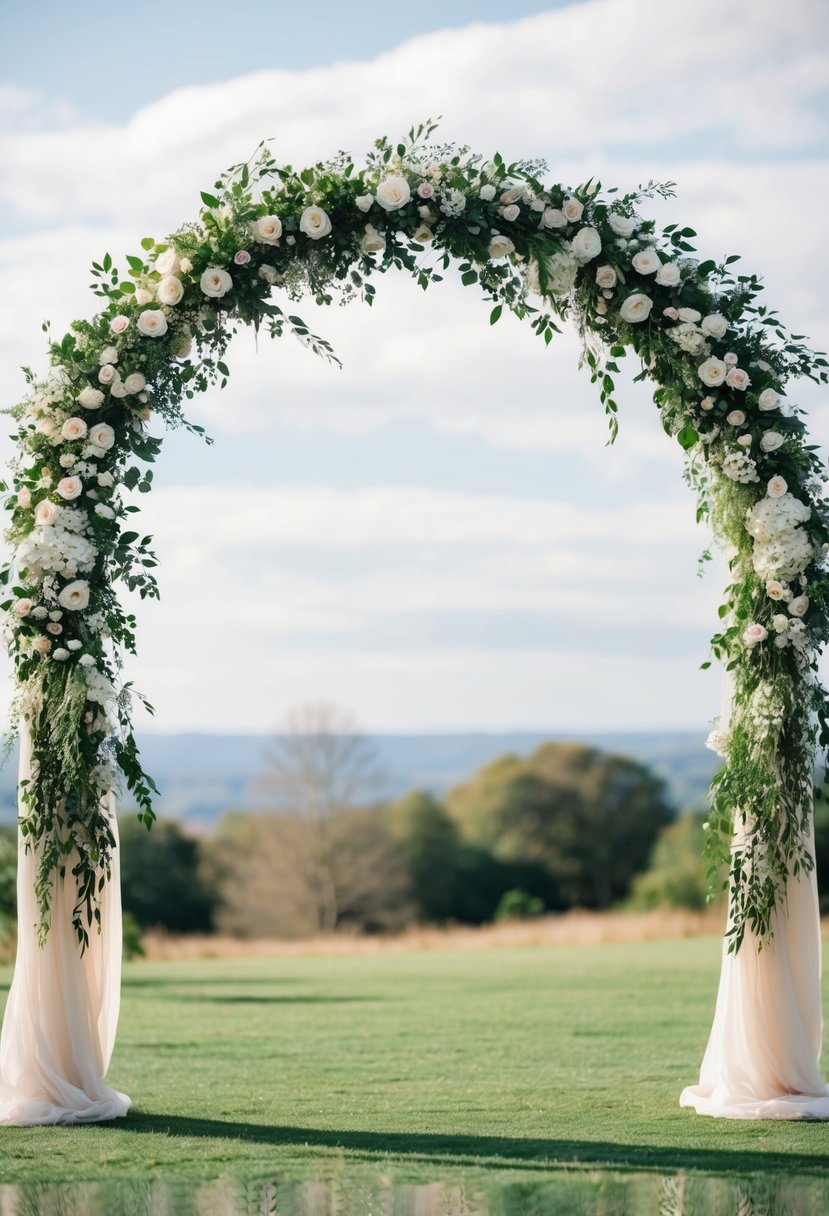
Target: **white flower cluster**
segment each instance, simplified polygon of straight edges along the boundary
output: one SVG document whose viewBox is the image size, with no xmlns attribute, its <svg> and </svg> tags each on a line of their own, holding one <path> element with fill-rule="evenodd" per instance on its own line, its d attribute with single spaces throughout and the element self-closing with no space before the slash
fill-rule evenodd
<svg viewBox="0 0 829 1216">
<path fill-rule="evenodd" d="M 756 465 L 747 453 L 741 450 L 729 452 L 722 460 L 722 471 L 730 480 L 742 484 L 747 484 L 760 481 Z"/>
<path fill-rule="evenodd" d="M 755 571 L 764 582 L 790 579 L 805 570 L 814 557 L 811 541 L 800 525 L 811 518 L 811 508 L 790 494 L 783 478 L 777 477 L 770 481 L 768 494 L 747 512 L 747 527 L 754 540 L 752 561 Z"/>
<path fill-rule="evenodd" d="M 73 578 L 80 572 L 89 572 L 94 565 L 97 555 L 96 549 L 86 534 L 89 530 L 86 516 L 82 511 L 69 507 L 53 507 L 52 522 L 37 523 L 30 533 L 23 539 L 17 550 L 16 561 L 20 570 L 26 570 L 28 579 L 38 581 L 47 572 L 63 575 L 67 578 Z"/>
</svg>

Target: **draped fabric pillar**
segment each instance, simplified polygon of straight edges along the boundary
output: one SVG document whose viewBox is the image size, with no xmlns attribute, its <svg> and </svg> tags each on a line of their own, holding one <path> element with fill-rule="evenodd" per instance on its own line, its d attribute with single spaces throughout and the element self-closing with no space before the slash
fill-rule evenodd
<svg viewBox="0 0 829 1216">
<path fill-rule="evenodd" d="M 18 943 L 15 970 L 0 1039 L 0 1123 L 20 1125 L 103 1121 L 126 1115 L 131 1099 L 109 1087 L 104 1080 L 113 1049 L 119 1013 L 122 939 L 119 856 L 115 849 L 112 877 L 101 896 L 102 932 L 90 931 L 89 946 L 82 956 L 71 921 L 74 893 L 72 876 L 56 882 L 50 932 L 42 949 L 36 933 L 37 911 L 34 891 L 35 857 L 24 849 L 20 840 L 17 890 L 18 910 Z M 31 741 L 27 731 L 21 730 L 20 780 L 31 776 Z M 110 807 L 115 828 L 115 798 Z"/>
<path fill-rule="evenodd" d="M 773 940 L 759 950 L 756 939 L 747 931 L 739 953 L 729 954 L 727 937 L 723 944 L 722 967 L 713 1025 L 701 1067 L 699 1084 L 682 1090 L 680 1105 L 694 1108 L 699 1114 L 736 1119 L 829 1119 L 829 1087 L 823 1081 L 820 1068 L 822 1029 L 820 916 L 815 871 L 789 879 L 785 904 L 773 913 Z M 725 675 L 721 729 L 727 726 L 731 712 L 732 680 Z M 741 844 L 739 827 L 734 837 L 734 848 Z"/>
</svg>

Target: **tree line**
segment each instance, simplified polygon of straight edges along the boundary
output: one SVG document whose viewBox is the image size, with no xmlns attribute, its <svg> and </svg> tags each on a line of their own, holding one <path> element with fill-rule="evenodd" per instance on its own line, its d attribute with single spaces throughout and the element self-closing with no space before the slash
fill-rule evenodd
<svg viewBox="0 0 829 1216">
<path fill-rule="evenodd" d="M 297 938 L 343 930 L 371 933 L 397 931 L 413 924 L 481 924 L 503 917 L 618 906 L 702 908 L 706 902 L 707 880 L 702 860 L 703 812 L 677 813 L 669 804 L 662 780 L 640 762 L 575 742 L 548 742 L 526 757 L 504 755 L 440 798 L 422 789 L 390 802 L 378 795 L 383 783 L 370 743 L 346 715 L 325 706 L 298 710 L 270 746 L 257 786 L 258 813 L 227 812 L 211 835 L 196 838 L 176 821 L 161 819 L 149 833 L 133 816 L 120 819 L 123 906 L 141 929 L 160 927 L 173 933 L 220 932 L 245 937 Z M 16 850 L 11 832 L 0 835 L 0 942 L 13 923 Z M 818 878 L 829 900 L 829 805 L 816 804 Z"/>
</svg>

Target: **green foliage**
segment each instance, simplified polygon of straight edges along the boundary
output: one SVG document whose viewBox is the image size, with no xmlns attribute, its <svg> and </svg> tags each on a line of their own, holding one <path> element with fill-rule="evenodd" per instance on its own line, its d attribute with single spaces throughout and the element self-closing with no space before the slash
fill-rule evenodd
<svg viewBox="0 0 829 1216">
<path fill-rule="evenodd" d="M 628 905 L 633 909 L 647 911 L 664 907 L 699 911 L 705 908 L 709 900 L 709 882 L 706 863 L 703 854 L 705 840 L 704 815 L 700 813 L 686 812 L 662 829 L 656 841 L 646 870 L 634 878 Z"/>
<path fill-rule="evenodd" d="M 141 929 L 132 913 L 128 911 L 123 911 L 123 958 L 128 961 L 143 957 L 145 953 L 142 937 Z"/>
<path fill-rule="evenodd" d="M 500 900 L 494 916 L 495 921 L 531 919 L 540 916 L 544 910 L 544 905 L 542 900 L 519 888 L 507 891 Z"/>
<path fill-rule="evenodd" d="M 556 897 L 553 906 L 606 908 L 626 895 L 633 876 L 643 868 L 657 833 L 673 816 L 665 798 L 663 783 L 644 766 L 626 757 L 609 755 L 576 743 L 547 743 L 525 760 L 508 755 L 483 768 L 470 782 L 450 792 L 447 807 L 469 840 L 492 849 L 500 860 L 532 862 L 546 870 Z"/>
<path fill-rule="evenodd" d="M 120 819 L 122 901 L 124 910 L 140 929 L 163 928 L 173 933 L 210 932 L 218 896 L 201 872 L 198 840 L 186 835 L 179 824 L 169 820 L 159 821 L 151 833 L 136 817 Z"/>
</svg>

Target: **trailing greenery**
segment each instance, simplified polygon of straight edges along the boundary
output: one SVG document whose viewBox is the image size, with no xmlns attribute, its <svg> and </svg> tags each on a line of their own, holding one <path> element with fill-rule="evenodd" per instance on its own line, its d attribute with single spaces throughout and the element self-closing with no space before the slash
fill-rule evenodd
<svg viewBox="0 0 829 1216">
<path fill-rule="evenodd" d="M 135 648 L 134 621 L 117 602 L 115 583 L 156 597 L 152 539 L 132 527 L 136 505 L 122 501 L 121 488 L 147 493 L 161 442 L 146 431 L 150 416 L 185 427 L 184 404 L 211 384 L 228 382 L 227 346 L 239 323 L 279 336 L 291 332 L 324 359 L 336 356 L 286 303 L 309 295 L 319 304 L 374 299 L 373 275 L 398 268 L 426 289 L 454 267 L 463 284 L 481 290 L 493 325 L 509 310 L 548 344 L 569 315 L 584 339 L 584 358 L 616 435 L 615 376 L 629 350 L 642 365 L 637 379 L 651 379 L 663 425 L 688 454 L 687 476 L 718 539 L 730 548 L 731 576 L 712 649 L 734 675 L 734 714 L 711 741 L 727 758 L 715 785 L 708 834 L 712 869 L 730 851 L 731 929 L 735 949 L 749 930 L 758 943 L 767 940 L 790 876 L 814 865 L 808 846 L 814 749 L 829 745 L 826 695 L 816 678 L 816 655 L 829 634 L 824 548 L 829 541 L 829 522 L 821 494 L 825 474 L 796 407 L 783 410 L 780 395 L 797 376 L 827 382 L 827 361 L 785 330 L 775 312 L 759 302 L 760 280 L 733 272 L 734 255 L 720 263 L 696 259 L 691 228 L 671 224 L 661 230 L 638 213 L 647 198 L 672 195 L 672 186 L 654 183 L 625 196 L 592 181 L 573 189 L 545 184 L 543 162 L 512 162 L 433 142 L 434 123 L 425 123 L 397 145 L 380 138 L 361 166 L 345 153 L 300 171 L 278 162 L 265 144 L 203 194 L 200 217 L 161 242 L 147 236 L 123 274 L 108 254 L 91 268 L 101 312 L 50 343 L 51 372 L 42 382 L 29 372 L 30 393 L 14 412 L 18 425 L 10 539 L 15 564 L 2 573 L 19 689 L 15 713 L 32 737 L 33 780 L 23 790 L 21 828 L 37 854 L 41 932 L 47 931 L 53 878 L 70 870 L 79 891 L 73 919 L 81 943 L 98 918 L 97 897 L 111 867 L 111 792 L 125 781 L 150 826 L 154 785 L 142 768 L 131 729 L 129 688 L 119 689 L 120 655 Z"/>
</svg>

